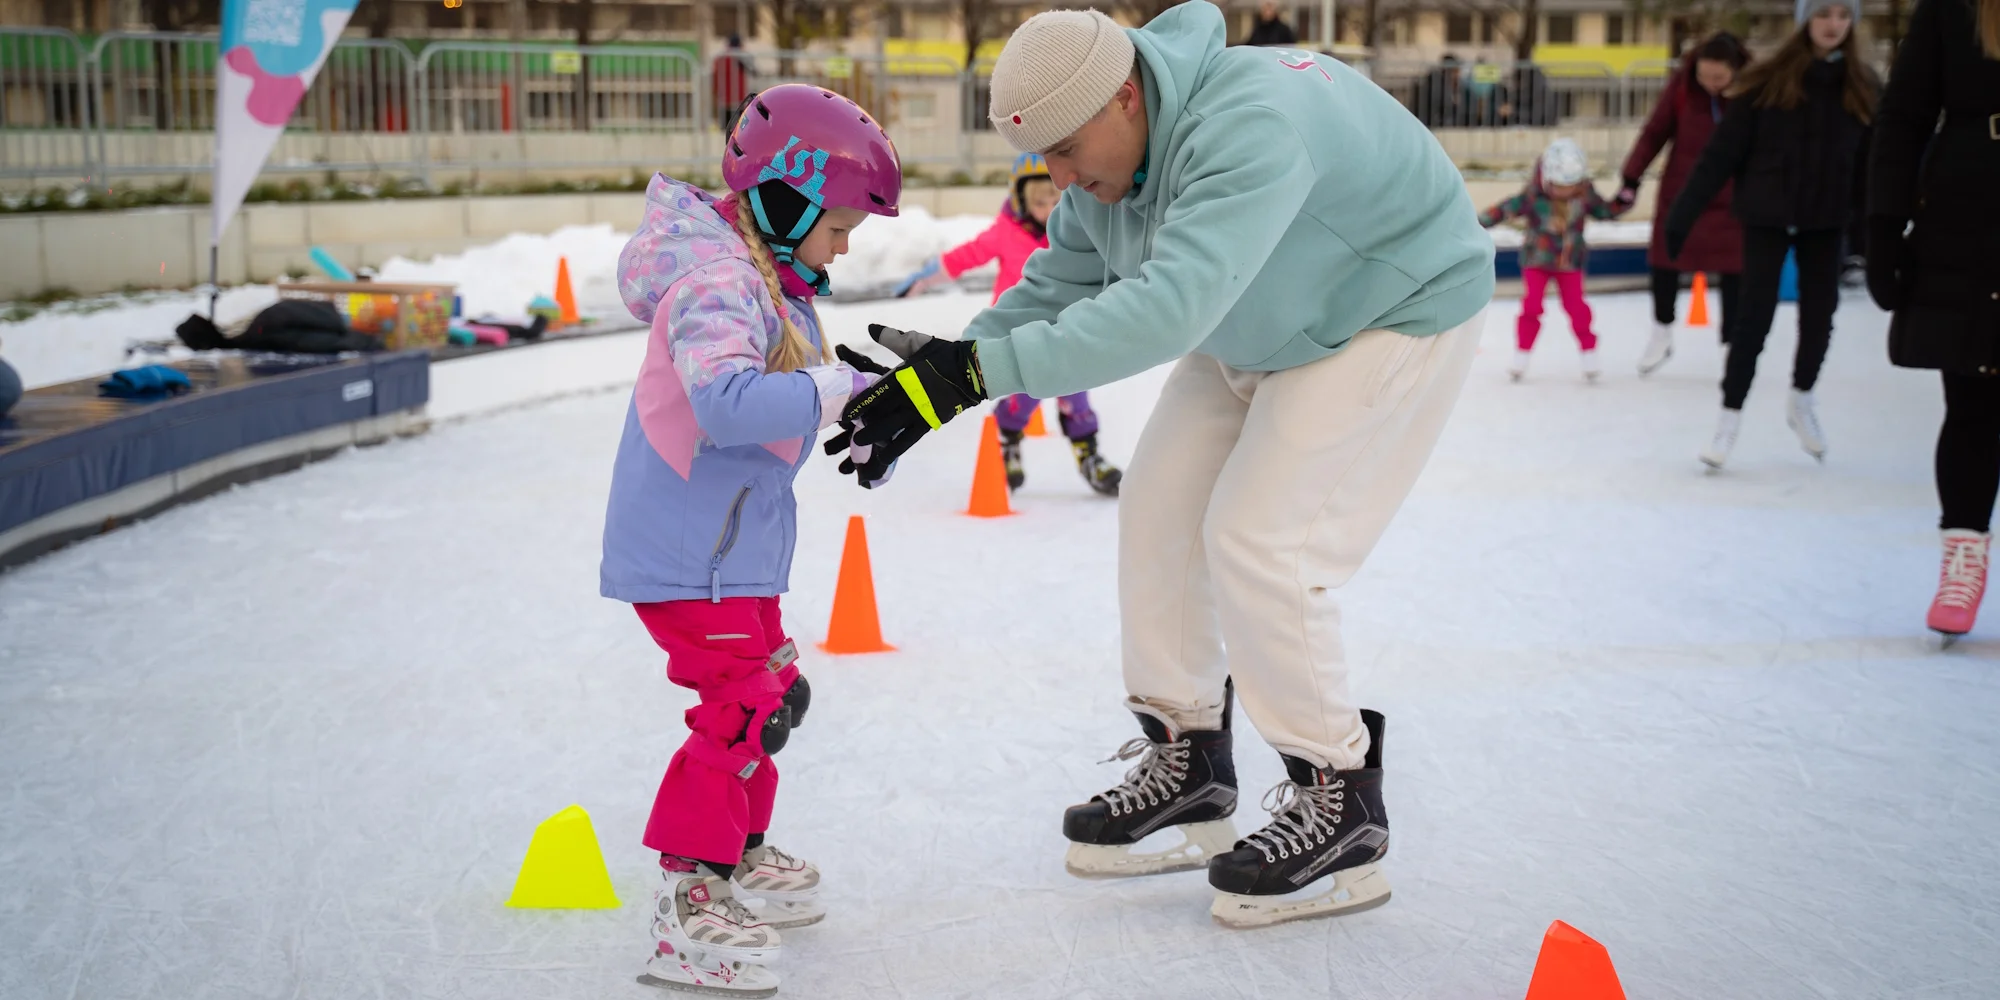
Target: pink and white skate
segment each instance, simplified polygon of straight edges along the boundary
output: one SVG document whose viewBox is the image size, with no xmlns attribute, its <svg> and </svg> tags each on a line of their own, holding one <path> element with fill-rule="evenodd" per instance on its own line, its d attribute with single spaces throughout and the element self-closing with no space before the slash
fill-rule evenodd
<svg viewBox="0 0 2000 1000">
<path fill-rule="evenodd" d="M 1943 557 L 1938 591 L 1928 613 L 1927 626 L 1950 639 L 1968 633 L 1973 627 L 1986 583 L 1989 541 L 1989 534 L 1960 529 L 1943 531 Z"/>
</svg>

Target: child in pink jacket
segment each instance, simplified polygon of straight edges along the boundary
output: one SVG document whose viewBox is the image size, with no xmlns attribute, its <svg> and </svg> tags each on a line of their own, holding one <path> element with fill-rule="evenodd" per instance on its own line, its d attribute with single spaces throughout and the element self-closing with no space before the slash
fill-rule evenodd
<svg viewBox="0 0 2000 1000">
<path fill-rule="evenodd" d="M 1020 281 L 1026 260 L 1037 250 L 1049 246 L 1045 225 L 1059 198 L 1041 154 L 1027 153 L 1016 160 L 1012 173 L 1010 197 L 991 226 L 975 238 L 927 262 L 898 286 L 895 293 L 899 297 L 922 293 L 952 281 L 965 272 L 997 258 L 999 267 L 992 301 Z M 1081 475 L 1095 492 L 1116 497 L 1123 474 L 1097 452 L 1098 419 L 1084 391 L 1059 398 L 1058 411 L 1063 431 L 1071 442 Z M 1019 489 L 1025 478 L 1021 455 L 1021 438 L 1040 401 L 1024 393 L 1000 399 L 995 408 L 1008 482 L 1011 489 Z"/>
</svg>

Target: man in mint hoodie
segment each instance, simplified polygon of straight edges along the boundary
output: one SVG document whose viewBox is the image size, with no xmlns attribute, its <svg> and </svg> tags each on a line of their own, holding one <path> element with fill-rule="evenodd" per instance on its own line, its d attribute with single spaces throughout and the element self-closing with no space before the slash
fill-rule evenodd
<svg viewBox="0 0 2000 1000">
<path fill-rule="evenodd" d="M 1066 812 L 1070 871 L 1089 878 L 1207 868 L 1222 922 L 1246 927 L 1379 905 L 1389 891 L 1375 864 L 1388 847 L 1381 788 L 1382 716 L 1352 703 L 1334 592 L 1358 570 L 1419 475 L 1467 375 L 1493 285 L 1493 250 L 1454 166 L 1427 130 L 1384 91 L 1338 62 L 1287 48 L 1226 48 L 1223 15 L 1210 2 L 1189 2 L 1129 31 L 1097 12 L 1053 11 L 1032 18 L 1011 36 L 992 73 L 992 124 L 1017 150 L 1042 152 L 1064 197 L 1049 223 L 1050 247 L 1030 258 L 1021 281 L 973 321 L 961 342 L 871 327 L 906 362 L 845 411 L 852 442 L 875 446 L 861 466 L 873 476 L 935 426 L 981 401 L 1020 392 L 1046 398 L 1098 386 L 1176 359 L 1121 490 L 1119 579 L 1126 702 L 1146 734 L 1119 755 L 1139 759 L 1123 783 Z M 1290 778 L 1266 797 L 1270 823 L 1239 841 L 1230 820 L 1237 798 L 1230 730 L 1232 680 L 1254 725 L 1281 753 Z M 1133 851 L 1142 837 L 1179 826 L 1182 844 L 1165 851 Z"/>
</svg>

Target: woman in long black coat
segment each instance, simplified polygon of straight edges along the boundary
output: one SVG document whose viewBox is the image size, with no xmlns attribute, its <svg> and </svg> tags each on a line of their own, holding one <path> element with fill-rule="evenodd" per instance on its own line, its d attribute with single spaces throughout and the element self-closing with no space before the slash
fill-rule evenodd
<svg viewBox="0 0 2000 1000">
<path fill-rule="evenodd" d="M 1879 305 L 1894 312 L 1889 341 L 1891 360 L 1897 366 L 1941 370 L 1947 411 L 1934 454 L 1944 552 L 1939 589 L 1928 615 L 1928 627 L 1951 636 L 1971 630 L 1984 589 L 1990 521 L 2000 483 L 2000 0 L 1919 0 L 1880 107 L 1869 187 L 1869 290 Z"/>
</svg>

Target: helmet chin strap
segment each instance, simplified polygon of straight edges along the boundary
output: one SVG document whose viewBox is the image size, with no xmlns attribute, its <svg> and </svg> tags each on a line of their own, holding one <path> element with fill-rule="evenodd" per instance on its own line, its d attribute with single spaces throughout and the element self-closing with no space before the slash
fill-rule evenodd
<svg viewBox="0 0 2000 1000">
<path fill-rule="evenodd" d="M 754 187 L 747 192 L 756 225 L 772 249 L 774 258 L 779 263 L 787 265 L 819 295 L 830 294 L 830 281 L 827 275 L 809 268 L 797 259 L 795 251 L 824 211 L 818 204 L 809 202 L 807 207 L 789 233 L 784 235 L 777 234 L 767 215 L 760 192 Z"/>
</svg>

